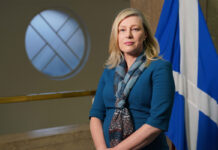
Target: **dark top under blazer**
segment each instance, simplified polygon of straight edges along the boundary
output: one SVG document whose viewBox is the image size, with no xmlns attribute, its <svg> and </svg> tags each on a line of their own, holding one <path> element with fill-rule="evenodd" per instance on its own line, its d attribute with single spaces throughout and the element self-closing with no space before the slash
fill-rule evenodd
<svg viewBox="0 0 218 150">
<path fill-rule="evenodd" d="M 152 61 L 150 65 L 144 70 L 136 82 L 129 94 L 128 100 L 129 108 L 130 112 L 132 116 L 135 130 L 139 128 L 144 124 L 148 124 L 152 126 L 160 129 L 164 131 L 168 130 L 168 126 L 172 108 L 175 90 L 174 82 L 172 72 L 172 68 L 170 63 L 161 59 L 157 59 L 159 60 Z M 100 119 L 103 123 L 103 127 L 104 137 L 107 145 L 109 148 L 109 133 L 108 129 L 114 112 L 115 104 L 115 96 L 113 84 L 115 69 L 108 69 L 104 69 L 104 70 L 99 82 L 99 83 L 95 97 L 90 113 L 89 117 L 96 117 Z M 165 137 L 162 132 L 154 141 L 143 149 L 150 150 L 148 149 L 157 150 L 164 150 L 168 149 Z"/>
</svg>

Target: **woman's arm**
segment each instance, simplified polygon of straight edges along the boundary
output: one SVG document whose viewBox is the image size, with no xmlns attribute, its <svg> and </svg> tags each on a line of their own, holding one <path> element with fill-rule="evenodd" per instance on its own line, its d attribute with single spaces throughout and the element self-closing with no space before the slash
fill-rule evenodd
<svg viewBox="0 0 218 150">
<path fill-rule="evenodd" d="M 91 117 L 90 122 L 90 129 L 93 141 L 94 141 L 94 144 L 96 148 L 96 150 L 103 150 L 107 149 L 106 144 L 104 138 L 102 126 L 101 120 L 95 117 Z"/>
<path fill-rule="evenodd" d="M 100 79 L 96 93 L 94 101 L 91 108 L 89 116 L 90 120 L 90 129 L 93 141 L 95 146 L 97 150 L 105 150 L 106 148 L 105 140 L 104 138 L 102 124 L 103 121 L 105 116 L 105 112 L 106 110 L 105 105 L 103 99 L 103 90 L 105 85 L 105 81 L 104 77 L 105 75 L 106 69 L 105 69 Z"/>
<path fill-rule="evenodd" d="M 137 130 L 127 138 L 123 141 L 113 148 L 111 149 L 116 150 L 137 150 L 143 147 L 144 147 L 152 142 L 161 132 L 161 130 L 157 128 L 151 126 L 147 124 L 145 124 Z"/>
</svg>

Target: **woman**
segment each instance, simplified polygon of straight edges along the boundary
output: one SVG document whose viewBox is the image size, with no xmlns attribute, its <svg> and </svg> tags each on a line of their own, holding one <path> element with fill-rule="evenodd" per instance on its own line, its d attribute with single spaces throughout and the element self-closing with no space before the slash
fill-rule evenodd
<svg viewBox="0 0 218 150">
<path fill-rule="evenodd" d="M 109 53 L 109 57 L 106 63 L 106 68 L 105 68 L 99 83 L 94 102 L 90 111 L 90 129 L 95 146 L 97 150 L 104 150 L 108 149 L 119 150 L 125 150 L 140 149 L 149 150 L 164 150 L 168 148 L 163 132 L 167 130 L 173 102 L 174 92 L 174 84 L 171 65 L 166 61 L 163 60 L 158 56 L 159 46 L 157 42 L 152 34 L 147 22 L 141 12 L 132 8 L 127 8 L 120 12 L 113 23 L 110 40 Z"/>
</svg>

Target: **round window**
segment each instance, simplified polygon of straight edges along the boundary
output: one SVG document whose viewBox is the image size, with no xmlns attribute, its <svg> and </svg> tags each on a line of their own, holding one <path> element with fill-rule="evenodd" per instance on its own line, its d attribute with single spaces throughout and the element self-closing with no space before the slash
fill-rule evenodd
<svg viewBox="0 0 218 150">
<path fill-rule="evenodd" d="M 89 41 L 89 37 L 87 32 L 84 26 L 75 15 L 69 15 L 61 11 L 57 10 L 45 10 L 40 13 L 33 18 L 30 23 L 27 29 L 25 39 L 25 43 L 27 55 L 32 64 L 36 69 L 44 74 L 49 76 L 53 79 L 65 79 L 76 75 L 82 68 L 85 64 L 87 60 L 89 53 L 90 46 Z"/>
</svg>

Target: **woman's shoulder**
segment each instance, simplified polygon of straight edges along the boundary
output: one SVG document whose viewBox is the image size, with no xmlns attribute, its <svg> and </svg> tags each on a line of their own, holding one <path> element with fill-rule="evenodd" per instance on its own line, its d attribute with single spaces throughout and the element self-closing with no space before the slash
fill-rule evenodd
<svg viewBox="0 0 218 150">
<path fill-rule="evenodd" d="M 110 69 L 110 68 L 105 67 L 103 71 L 102 76 L 105 78 L 111 78 L 109 77 L 113 76 L 115 68 Z"/>
<path fill-rule="evenodd" d="M 157 67 L 157 69 L 160 68 L 172 68 L 172 66 L 170 62 L 165 60 L 161 58 L 159 59 L 154 60 L 150 63 L 149 67 L 156 69 Z"/>
<path fill-rule="evenodd" d="M 114 72 L 115 68 L 111 68 L 105 67 L 103 71 L 103 73 L 109 73 Z"/>
</svg>

